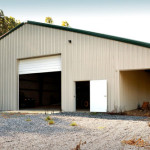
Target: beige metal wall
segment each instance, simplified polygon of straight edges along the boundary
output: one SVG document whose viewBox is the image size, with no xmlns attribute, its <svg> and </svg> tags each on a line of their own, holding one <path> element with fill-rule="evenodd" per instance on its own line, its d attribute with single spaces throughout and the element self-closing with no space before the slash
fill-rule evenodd
<svg viewBox="0 0 150 150">
<path fill-rule="evenodd" d="M 119 110 L 120 106 L 119 75 L 119 70 L 128 69 L 146 68 L 150 68 L 150 54 L 149 49 L 138 46 L 100 38 L 72 32 L 55 29 L 33 25 L 26 24 L 20 28 L 10 34 L 6 37 L 0 41 L 0 110 L 14 110 L 18 109 L 18 66 L 17 62 L 19 59 L 37 57 L 53 55 L 57 54 L 61 54 L 62 62 L 62 110 L 67 111 L 75 111 L 75 81 L 96 80 L 106 79 L 108 82 L 108 111 L 111 111 L 117 108 Z M 68 40 L 72 40 L 72 43 L 69 43 Z"/>
</svg>

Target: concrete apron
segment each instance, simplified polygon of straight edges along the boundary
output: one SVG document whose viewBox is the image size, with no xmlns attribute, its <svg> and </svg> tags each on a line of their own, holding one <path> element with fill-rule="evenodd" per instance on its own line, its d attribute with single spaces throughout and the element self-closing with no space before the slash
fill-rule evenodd
<svg viewBox="0 0 150 150">
<path fill-rule="evenodd" d="M 65 112 L 60 110 L 61 109 L 53 108 L 45 108 L 47 109 L 42 108 L 38 107 L 40 108 L 34 108 L 22 109 L 14 111 L 0 111 L 0 113 L 20 113 L 35 114 L 49 114 L 58 113 Z M 83 112 L 90 113 L 90 110 L 86 109 L 78 109 L 74 112 Z"/>
<path fill-rule="evenodd" d="M 46 110 L 38 109 L 40 110 L 36 109 L 25 109 L 25 110 L 11 111 L 0 111 L 0 113 L 20 113 L 33 114 L 51 114 L 65 112 L 63 111 L 58 110 L 54 110 L 48 109 L 50 110 Z M 82 112 L 89 113 L 90 113 L 90 111 L 84 110 L 78 110 L 75 112 L 81 112 L 84 113 Z"/>
<path fill-rule="evenodd" d="M 59 113 L 62 111 L 58 110 L 40 110 L 36 109 L 38 110 L 32 109 L 34 110 L 30 109 L 29 110 L 27 109 L 25 110 L 11 111 L 0 111 L 0 113 L 20 113 L 33 114 L 48 114 Z"/>
</svg>

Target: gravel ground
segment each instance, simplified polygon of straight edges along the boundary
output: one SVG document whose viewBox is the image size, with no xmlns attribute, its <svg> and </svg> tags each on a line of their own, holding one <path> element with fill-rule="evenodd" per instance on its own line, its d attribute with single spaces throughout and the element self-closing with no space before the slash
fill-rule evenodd
<svg viewBox="0 0 150 150">
<path fill-rule="evenodd" d="M 81 147 L 81 150 L 115 150 L 138 149 L 145 149 L 147 148 L 120 144 L 122 140 L 127 140 L 135 138 L 139 138 L 141 137 L 146 141 L 150 141 L 150 127 L 148 126 L 148 122 L 149 118 L 143 117 L 128 116 L 118 115 L 112 115 L 100 113 L 98 114 L 82 113 L 76 112 L 78 113 L 64 113 L 50 114 L 55 122 L 55 125 L 48 125 L 48 122 L 45 121 L 45 117 L 48 115 L 42 114 L 22 114 L 24 115 L 16 114 L 11 115 L 9 114 L 4 114 L 0 113 L 0 149 L 5 150 L 20 150 L 18 149 L 24 150 L 28 149 L 37 150 L 41 149 L 46 150 L 72 150 L 76 148 L 80 141 L 85 142 Z M 77 124 L 77 126 L 70 126 L 71 121 L 75 121 Z M 30 118 L 32 121 L 25 121 Z"/>
</svg>

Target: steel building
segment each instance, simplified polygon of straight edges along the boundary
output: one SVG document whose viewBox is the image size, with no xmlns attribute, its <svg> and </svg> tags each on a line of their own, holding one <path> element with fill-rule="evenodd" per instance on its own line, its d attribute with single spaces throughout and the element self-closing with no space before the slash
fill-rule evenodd
<svg viewBox="0 0 150 150">
<path fill-rule="evenodd" d="M 150 43 L 141 42 L 92 32 L 65 27 L 30 21 L 23 23 L 4 35 L 0 37 L 0 110 L 18 110 L 22 108 L 31 107 L 49 106 L 54 108 L 58 106 L 64 111 L 76 111 L 77 108 L 82 109 L 86 108 L 94 112 L 101 112 L 122 111 L 135 109 L 145 101 L 150 101 Z"/>
</svg>

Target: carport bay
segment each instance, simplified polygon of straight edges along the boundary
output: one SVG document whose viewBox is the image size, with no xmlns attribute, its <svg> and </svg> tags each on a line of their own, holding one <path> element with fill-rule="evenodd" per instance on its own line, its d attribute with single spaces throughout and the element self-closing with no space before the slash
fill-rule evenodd
<svg viewBox="0 0 150 150">
<path fill-rule="evenodd" d="M 122 111 L 126 111 L 130 110 L 137 109 L 139 105 L 142 106 L 143 102 L 150 102 L 150 69 L 146 69 L 144 70 L 120 70 L 120 90 L 120 110 Z"/>
</svg>

